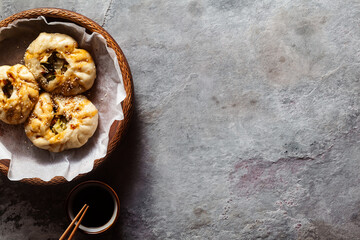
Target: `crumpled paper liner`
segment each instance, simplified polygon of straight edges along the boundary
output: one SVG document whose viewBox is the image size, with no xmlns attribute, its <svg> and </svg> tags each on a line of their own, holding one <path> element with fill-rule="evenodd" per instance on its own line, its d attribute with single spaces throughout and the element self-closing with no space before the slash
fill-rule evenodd
<svg viewBox="0 0 360 240">
<path fill-rule="evenodd" d="M 93 137 L 81 148 L 69 150 L 59 153 L 53 153 L 35 147 L 27 137 L 25 133 L 23 125 L 8 125 L 0 121 L 0 159 L 11 159 L 8 177 L 11 180 L 20 180 L 24 178 L 39 178 L 45 181 L 49 181 L 56 176 L 62 176 L 69 181 L 78 175 L 91 171 L 95 160 L 106 156 L 109 139 L 110 127 L 115 120 L 120 120 L 124 119 L 121 103 L 125 98 L 126 94 L 120 69 L 118 63 L 116 55 L 113 49 L 107 47 L 106 41 L 100 34 L 94 33 L 88 34 L 85 28 L 79 26 L 73 23 L 63 22 L 49 22 L 43 17 L 37 18 L 20 20 L 16 21 L 5 28 L 0 28 L 0 65 L 13 65 L 17 63 L 24 64 L 23 57 L 26 49 L 29 45 L 41 32 L 56 33 L 62 33 L 72 36 L 78 43 L 80 48 L 86 49 L 92 56 L 95 62 L 97 71 L 97 77 L 92 88 L 85 94 L 88 98 L 99 110 L 99 125 Z"/>
</svg>

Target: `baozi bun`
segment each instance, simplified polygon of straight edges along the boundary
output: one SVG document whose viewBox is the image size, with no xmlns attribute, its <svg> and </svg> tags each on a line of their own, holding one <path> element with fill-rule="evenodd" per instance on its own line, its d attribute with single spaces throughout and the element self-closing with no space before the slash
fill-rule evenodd
<svg viewBox="0 0 360 240">
<path fill-rule="evenodd" d="M 48 93 L 42 93 L 33 111 L 25 125 L 25 133 L 35 146 L 54 152 L 60 152 L 67 149 L 78 148 L 84 145 L 94 133 L 98 125 L 98 111 L 96 108 L 85 96 L 79 95 L 71 97 L 67 97 L 59 95 L 52 95 Z"/>
<path fill-rule="evenodd" d="M 31 112 L 37 101 L 39 96 L 39 88 L 35 79 L 31 72 L 24 66 L 19 64 L 12 66 L 0 66 L 0 119 L 6 123 L 11 124 L 20 124 L 26 121 L 27 118 Z"/>
<path fill-rule="evenodd" d="M 55 94 L 61 94 L 67 96 L 72 96 L 82 93 L 91 88 L 96 77 L 96 71 L 95 64 L 91 56 L 86 50 L 77 48 L 78 46 L 77 42 L 71 37 L 67 35 L 58 33 L 41 33 L 29 46 L 26 51 L 24 59 L 26 65 L 34 75 L 36 80 L 45 91 Z"/>
</svg>

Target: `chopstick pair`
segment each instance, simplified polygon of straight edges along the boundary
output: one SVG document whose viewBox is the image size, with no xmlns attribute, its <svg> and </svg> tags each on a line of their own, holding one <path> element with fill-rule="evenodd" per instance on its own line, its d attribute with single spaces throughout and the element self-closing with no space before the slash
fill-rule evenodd
<svg viewBox="0 0 360 240">
<path fill-rule="evenodd" d="M 70 235 L 68 239 L 66 240 L 71 240 L 73 237 L 76 231 L 81 223 L 82 220 L 85 214 L 89 207 L 87 204 L 85 204 L 73 220 L 65 231 L 59 239 L 60 240 L 64 240 L 66 235 L 70 232 L 70 230 L 75 223 L 78 219 L 80 217 L 79 221 L 78 221 Z"/>
</svg>

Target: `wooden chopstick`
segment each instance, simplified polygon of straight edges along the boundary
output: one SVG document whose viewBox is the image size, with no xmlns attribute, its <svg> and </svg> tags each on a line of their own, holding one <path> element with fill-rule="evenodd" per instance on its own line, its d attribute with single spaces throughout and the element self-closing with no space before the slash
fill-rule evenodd
<svg viewBox="0 0 360 240">
<path fill-rule="evenodd" d="M 60 240 L 64 240 L 66 235 L 67 235 L 72 227 L 78 219 L 80 217 L 79 221 L 78 222 L 72 232 L 68 239 L 69 240 L 71 240 L 80 224 L 85 214 L 89 207 L 87 204 L 85 204 L 73 220 L 65 231 L 59 239 Z"/>
</svg>

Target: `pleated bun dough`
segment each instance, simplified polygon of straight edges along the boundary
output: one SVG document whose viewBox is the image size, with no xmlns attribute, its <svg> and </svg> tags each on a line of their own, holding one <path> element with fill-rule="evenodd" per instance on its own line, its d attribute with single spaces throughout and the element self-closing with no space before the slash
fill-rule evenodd
<svg viewBox="0 0 360 240">
<path fill-rule="evenodd" d="M 33 143 L 37 147 L 54 152 L 59 152 L 67 149 L 78 148 L 84 145 L 94 133 L 98 125 L 98 111 L 94 105 L 84 96 L 80 95 L 72 97 L 66 97 L 59 95 L 51 95 L 48 93 L 42 93 L 33 111 L 25 125 L 25 132 L 27 136 Z"/>
<path fill-rule="evenodd" d="M 23 65 L 18 64 L 13 66 L 0 66 L 0 119 L 6 123 L 11 124 L 20 124 L 25 122 L 31 112 L 37 101 L 39 97 L 39 88 L 37 83 L 34 77 L 30 71 Z"/>
<path fill-rule="evenodd" d="M 95 64 L 90 54 L 85 50 L 76 48 L 78 47 L 77 42 L 71 37 L 65 34 L 53 33 L 41 33 L 29 46 L 26 51 L 24 59 L 26 65 L 34 75 L 42 88 L 48 92 L 70 96 L 76 95 L 82 93 L 91 88 L 96 77 L 96 71 Z"/>
</svg>

